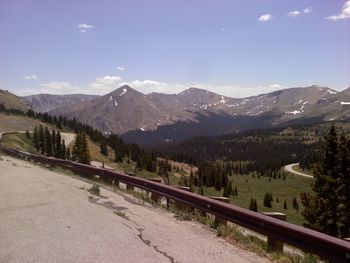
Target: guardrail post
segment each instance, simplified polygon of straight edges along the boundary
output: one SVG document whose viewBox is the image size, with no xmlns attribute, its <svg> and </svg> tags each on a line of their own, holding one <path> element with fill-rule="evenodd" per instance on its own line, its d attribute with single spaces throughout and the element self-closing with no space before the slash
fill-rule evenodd
<svg viewBox="0 0 350 263">
<path fill-rule="evenodd" d="M 134 191 L 134 186 L 126 184 L 126 188 L 127 190 L 131 190 Z M 128 175 L 134 177 L 136 177 L 136 173 L 128 172 L 125 173 Z"/>
<path fill-rule="evenodd" d="M 214 228 L 217 228 L 219 226 L 226 226 L 227 224 L 227 220 L 224 219 L 220 217 L 216 216 L 215 215 Z M 210 198 L 226 203 L 230 203 L 230 199 L 225 197 L 210 196 Z"/>
<path fill-rule="evenodd" d="M 269 250 L 278 251 L 283 251 L 283 248 L 284 244 L 282 241 L 274 239 L 268 236 L 267 239 L 267 246 Z M 283 221 L 287 221 L 287 215 L 283 213 L 275 212 L 262 212 L 263 215 L 266 215 Z"/>
<path fill-rule="evenodd" d="M 177 209 L 186 210 L 193 210 L 193 208 L 189 205 L 176 201 L 175 205 Z M 188 192 L 192 192 L 191 191 L 190 187 L 182 186 L 176 186 L 177 189 L 180 189 Z"/>
<path fill-rule="evenodd" d="M 156 203 L 159 203 L 162 196 L 154 192 L 152 192 L 151 195 L 151 200 Z M 160 178 L 151 178 L 150 181 L 157 182 L 157 183 L 161 183 L 162 181 L 162 179 Z"/>
</svg>

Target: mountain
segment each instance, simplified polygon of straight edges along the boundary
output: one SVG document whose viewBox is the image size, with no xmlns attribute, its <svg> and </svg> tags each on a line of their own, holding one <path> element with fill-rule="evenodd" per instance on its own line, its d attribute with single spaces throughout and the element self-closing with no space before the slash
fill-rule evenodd
<svg viewBox="0 0 350 263">
<path fill-rule="evenodd" d="M 26 111 L 30 109 L 30 106 L 23 100 L 21 98 L 6 90 L 1 90 L 0 88 L 0 104 L 4 105 L 7 109 L 15 109 L 23 111 Z"/>
<path fill-rule="evenodd" d="M 94 95 L 75 94 L 65 95 L 59 95 L 43 94 L 40 94 L 36 95 L 25 96 L 21 97 L 30 105 L 31 105 L 32 109 L 37 112 L 47 112 L 55 109 L 61 107 L 65 107 L 77 104 L 86 101 L 87 101 L 100 96 Z"/>
<path fill-rule="evenodd" d="M 66 107 L 61 107 L 51 111 L 50 114 L 63 115 L 69 117 L 74 117 L 106 133 L 117 133 L 127 140 L 142 143 L 153 143 L 159 141 L 183 140 L 189 137 L 201 135 L 214 135 L 226 133 L 233 133 L 251 129 L 272 127 L 292 123 L 313 123 L 323 121 L 350 119 L 350 89 L 339 92 L 326 87 L 314 85 L 315 86 L 291 88 L 245 98 L 232 98 L 224 96 L 202 89 L 190 88 L 178 94 L 171 94 L 153 93 L 146 95 L 135 90 L 128 86 L 124 86 L 108 94 Z"/>
</svg>

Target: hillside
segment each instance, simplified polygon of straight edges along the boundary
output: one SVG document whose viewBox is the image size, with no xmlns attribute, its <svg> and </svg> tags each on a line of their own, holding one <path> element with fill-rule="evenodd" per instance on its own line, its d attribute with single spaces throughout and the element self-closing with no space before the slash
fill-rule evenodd
<svg viewBox="0 0 350 263">
<path fill-rule="evenodd" d="M 21 98 L 6 90 L 1 90 L 0 88 L 0 103 L 8 109 L 17 109 L 25 112 L 26 111 L 30 109 L 30 106 L 23 100 Z"/>
<path fill-rule="evenodd" d="M 37 112 L 47 112 L 55 109 L 61 107 L 69 107 L 76 104 L 93 99 L 99 96 L 95 95 L 74 94 L 66 95 L 61 95 L 41 94 L 37 94 L 39 95 L 34 95 L 26 96 L 22 97 L 25 102 L 26 100 L 27 104 L 31 105 L 32 109 Z"/>
<path fill-rule="evenodd" d="M 48 126 L 48 125 L 38 120 L 37 120 L 23 116 L 8 115 L 1 113 L 0 114 L 0 133 L 13 132 L 31 130 L 33 130 L 35 126 L 39 126 L 40 125 L 45 126 L 43 127 Z"/>
</svg>

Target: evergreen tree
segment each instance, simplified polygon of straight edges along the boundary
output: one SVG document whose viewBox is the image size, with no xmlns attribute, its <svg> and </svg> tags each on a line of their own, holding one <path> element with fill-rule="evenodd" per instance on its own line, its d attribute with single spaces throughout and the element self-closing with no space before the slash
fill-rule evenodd
<svg viewBox="0 0 350 263">
<path fill-rule="evenodd" d="M 28 130 L 26 130 L 25 134 L 27 139 L 30 139 L 30 134 Z"/>
<path fill-rule="evenodd" d="M 66 151 L 65 140 L 62 139 L 62 144 L 60 153 L 60 157 L 58 158 L 67 159 L 66 155 Z"/>
<path fill-rule="evenodd" d="M 62 141 L 60 131 L 57 131 L 55 138 L 55 142 L 54 146 L 55 152 L 55 157 L 60 158 L 62 158 L 62 150 L 63 152 L 62 145 Z"/>
<path fill-rule="evenodd" d="M 51 135 L 52 151 L 52 155 L 55 157 L 57 157 L 56 150 L 56 146 L 55 148 L 56 144 L 56 133 L 55 129 L 53 129 Z"/>
<path fill-rule="evenodd" d="M 108 154 L 107 144 L 105 142 L 101 142 L 100 145 L 100 150 L 101 154 L 105 155 L 106 157 Z"/>
<path fill-rule="evenodd" d="M 273 201 L 272 196 L 270 193 L 265 193 L 264 199 L 263 201 L 263 205 L 266 207 L 270 208 L 272 207 L 272 203 L 271 202 Z"/>
<path fill-rule="evenodd" d="M 292 205 L 295 210 L 297 210 L 298 213 L 299 210 L 299 205 L 295 196 L 292 200 Z"/>
<path fill-rule="evenodd" d="M 325 143 L 323 149 L 323 154 L 320 161 L 315 168 L 314 173 L 315 181 L 313 187 L 314 195 L 306 194 L 301 195 L 301 200 L 304 207 L 302 214 L 307 221 L 306 226 L 333 236 L 338 236 L 338 224 L 340 223 L 347 213 L 341 212 L 339 208 L 344 204 L 345 199 L 342 195 L 344 188 L 341 185 L 342 178 L 346 180 L 347 176 L 343 177 L 341 169 L 345 169 L 344 173 L 349 167 L 346 160 L 344 158 L 344 167 L 342 168 L 341 161 L 343 157 L 339 155 L 343 151 L 341 145 L 338 144 L 338 139 L 334 125 L 332 125 L 329 132 L 325 137 Z"/>
<path fill-rule="evenodd" d="M 76 136 L 72 151 L 72 159 L 81 163 L 88 164 L 90 163 L 90 158 L 87 141 L 86 134 L 83 132 L 78 132 L 76 135 Z"/>
<path fill-rule="evenodd" d="M 287 204 L 286 200 L 284 200 L 283 209 L 287 210 Z"/>
<path fill-rule="evenodd" d="M 45 152 L 47 156 L 52 156 L 52 145 L 51 136 L 49 131 L 47 127 L 45 127 L 44 134 L 44 138 Z"/>
<path fill-rule="evenodd" d="M 257 200 L 252 198 L 250 200 L 249 210 L 257 212 L 258 211 Z"/>
<path fill-rule="evenodd" d="M 342 237 L 350 237 L 350 140 L 347 140 L 343 134 L 340 138 L 339 145 L 340 164 L 339 167 L 339 186 L 337 190 L 337 195 L 338 193 L 340 205 L 338 206 L 339 210 L 338 212 L 339 216 L 339 235 Z"/>
<path fill-rule="evenodd" d="M 42 125 L 39 126 L 38 135 L 39 149 L 41 152 L 41 154 L 43 154 L 47 151 L 45 149 L 44 136 L 44 129 Z"/>
<path fill-rule="evenodd" d="M 39 138 L 38 129 L 35 125 L 33 132 L 33 143 L 36 150 L 37 151 L 39 151 L 40 146 L 39 142 Z"/>
<path fill-rule="evenodd" d="M 69 147 L 67 147 L 66 150 L 66 155 L 65 153 L 66 159 L 71 160 L 72 159 L 71 152 Z"/>
</svg>

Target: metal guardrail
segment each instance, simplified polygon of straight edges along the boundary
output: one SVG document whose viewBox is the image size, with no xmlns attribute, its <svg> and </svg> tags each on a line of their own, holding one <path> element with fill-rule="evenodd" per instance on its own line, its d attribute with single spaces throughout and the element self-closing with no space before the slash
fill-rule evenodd
<svg viewBox="0 0 350 263">
<path fill-rule="evenodd" d="M 107 182 L 117 181 L 167 197 L 215 215 L 249 229 L 299 248 L 308 252 L 316 254 L 333 262 L 350 262 L 350 242 L 340 239 L 309 229 L 273 218 L 245 209 L 229 204 L 214 200 L 210 198 L 155 182 L 102 168 L 99 168 L 71 161 L 37 155 L 10 148 L 0 144 L 0 150 L 10 155 L 36 162 L 66 167 L 76 172 L 92 175 L 99 175 L 101 179 Z"/>
</svg>

